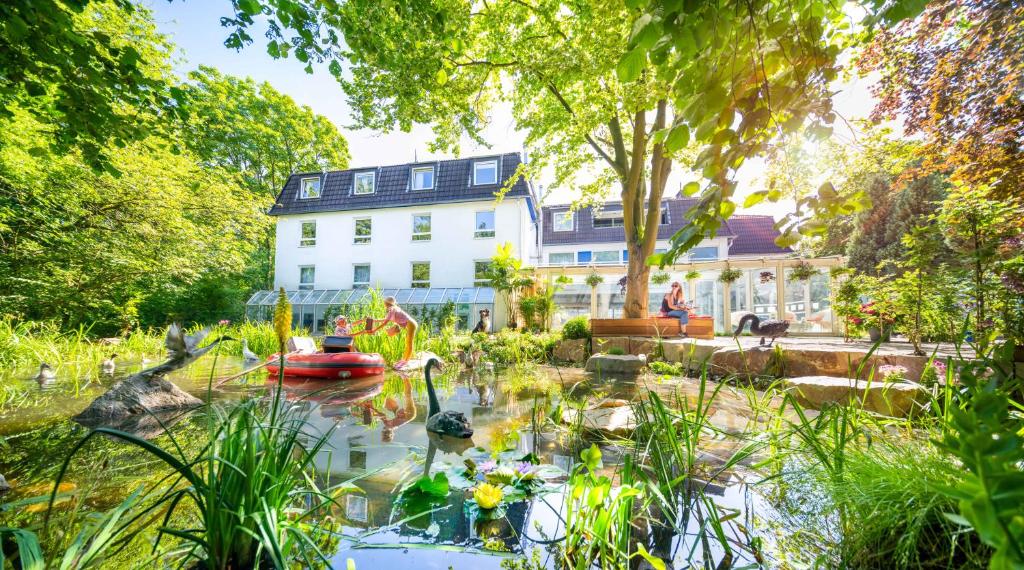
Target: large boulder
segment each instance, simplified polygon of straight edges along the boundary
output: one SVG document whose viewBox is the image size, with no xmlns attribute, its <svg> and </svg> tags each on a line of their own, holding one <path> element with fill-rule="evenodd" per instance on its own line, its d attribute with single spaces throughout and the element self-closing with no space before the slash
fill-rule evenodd
<svg viewBox="0 0 1024 570">
<path fill-rule="evenodd" d="M 636 427 L 636 418 L 631 405 L 618 405 L 602 406 L 604 405 L 581 410 L 569 408 L 563 411 L 562 422 L 568 425 L 581 425 L 583 429 L 602 433 L 607 435 L 628 436 Z"/>
<path fill-rule="evenodd" d="M 877 369 L 884 365 L 898 365 L 907 369 L 906 379 L 919 380 L 928 357 L 905 354 L 872 354 L 869 358 L 866 350 L 838 350 L 834 347 L 820 345 L 788 346 L 777 351 L 772 347 L 754 347 L 743 349 L 734 346 L 718 348 L 711 356 L 712 371 L 724 375 L 734 374 L 748 376 L 769 375 L 781 377 L 820 376 L 852 377 L 858 374 L 861 379 L 867 379 L 873 372 L 875 378 L 879 379 Z"/>
<path fill-rule="evenodd" d="M 612 351 L 621 352 L 624 354 L 631 354 L 630 338 L 623 336 L 621 337 L 614 337 L 594 338 L 592 342 L 594 352 L 608 352 Z"/>
<path fill-rule="evenodd" d="M 84 410 L 74 418 L 77 422 L 90 427 L 102 425 L 123 426 L 131 425 L 129 418 L 138 419 L 139 416 L 186 410 L 198 407 L 204 404 L 201 400 L 179 388 L 171 382 L 160 376 L 146 378 L 139 375 L 135 375 L 114 385 L 109 391 L 96 399 Z"/>
<path fill-rule="evenodd" d="M 930 392 L 924 387 L 912 382 L 885 383 L 826 376 L 805 376 L 785 380 L 784 384 L 787 390 L 792 393 L 800 404 L 813 409 L 821 409 L 830 405 L 854 402 L 861 404 L 868 411 L 894 417 L 908 417 L 929 401 Z"/>
<path fill-rule="evenodd" d="M 671 339 L 663 342 L 664 356 L 666 361 L 683 363 L 688 370 L 699 370 L 705 361 L 709 361 L 712 355 L 719 347 L 710 342 L 693 339 Z"/>
<path fill-rule="evenodd" d="M 647 363 L 645 358 L 641 356 L 626 354 L 622 355 L 600 354 L 595 354 L 588 359 L 585 369 L 588 372 L 596 373 L 607 376 L 610 375 L 634 375 L 638 374 L 645 368 Z"/>
<path fill-rule="evenodd" d="M 569 362 L 579 364 L 586 362 L 588 351 L 588 339 L 564 339 L 557 342 L 553 351 L 553 355 L 556 360 L 563 362 Z"/>
</svg>

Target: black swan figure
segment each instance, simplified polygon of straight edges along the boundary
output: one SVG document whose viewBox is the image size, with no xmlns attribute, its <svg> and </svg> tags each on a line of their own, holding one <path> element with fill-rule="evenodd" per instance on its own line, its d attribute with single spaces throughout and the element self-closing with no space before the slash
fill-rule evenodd
<svg viewBox="0 0 1024 570">
<path fill-rule="evenodd" d="M 753 335 L 761 337 L 760 344 L 763 347 L 765 343 L 765 338 L 771 338 L 767 346 L 771 346 L 774 341 L 777 337 L 786 336 L 791 322 L 775 319 L 761 321 L 759 317 L 754 314 L 746 314 L 741 318 L 733 337 L 736 337 L 742 332 L 748 321 L 751 325 L 750 330 Z"/>
<path fill-rule="evenodd" d="M 424 370 L 428 396 L 428 410 L 426 424 L 426 428 L 428 432 L 460 438 L 470 438 L 473 434 L 470 422 L 463 413 L 450 410 L 446 411 L 441 411 L 431 377 L 431 368 L 436 367 L 440 370 L 441 366 L 440 361 L 436 358 L 431 357 L 424 366 Z"/>
</svg>

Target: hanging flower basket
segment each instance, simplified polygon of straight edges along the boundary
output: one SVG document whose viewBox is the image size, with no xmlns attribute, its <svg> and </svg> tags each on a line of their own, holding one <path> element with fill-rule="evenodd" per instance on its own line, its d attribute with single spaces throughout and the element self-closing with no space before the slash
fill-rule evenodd
<svg viewBox="0 0 1024 570">
<path fill-rule="evenodd" d="M 670 280 L 670 275 L 665 272 L 658 272 L 651 276 L 651 283 L 658 285 L 662 285 L 666 283 Z"/>
<path fill-rule="evenodd" d="M 790 276 L 790 280 L 806 281 L 820 273 L 820 270 L 805 260 L 801 260 L 791 269 Z"/>
<path fill-rule="evenodd" d="M 732 283 L 736 281 L 742 277 L 744 272 L 739 269 L 734 269 L 728 266 L 722 270 L 718 278 L 719 281 L 723 283 Z"/>
<path fill-rule="evenodd" d="M 760 274 L 760 284 L 767 284 L 775 281 L 775 274 L 771 271 L 761 271 Z"/>
<path fill-rule="evenodd" d="M 700 271 L 692 270 L 685 274 L 685 280 L 689 281 L 699 279 L 701 275 Z"/>
</svg>

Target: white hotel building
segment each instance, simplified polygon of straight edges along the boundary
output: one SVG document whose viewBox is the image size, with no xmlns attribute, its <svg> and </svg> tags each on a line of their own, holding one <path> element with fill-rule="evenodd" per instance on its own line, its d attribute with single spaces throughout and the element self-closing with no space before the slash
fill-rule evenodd
<svg viewBox="0 0 1024 570">
<path fill-rule="evenodd" d="M 338 171 L 292 174 L 268 214 L 276 218 L 275 289 L 285 287 L 295 310 L 295 323 L 321 331 L 327 307 L 358 303 L 369 287 L 381 289 L 404 305 L 440 305 L 452 300 L 464 325 L 473 326 L 478 308 L 491 308 L 496 328 L 504 324 L 503 308 L 481 276 L 499 244 L 510 243 L 514 254 L 528 266 L 555 265 L 622 265 L 626 259 L 620 204 L 607 204 L 598 211 L 583 209 L 571 213 L 567 205 L 540 209 L 531 184 L 520 177 L 499 201 L 496 195 L 522 162 L 518 153 Z M 721 236 L 707 240 L 689 253 L 693 260 L 720 260 L 745 256 L 786 256 L 790 251 L 777 248 L 772 241 L 775 234 L 770 216 L 741 216 L 730 220 Z M 663 246 L 682 225 L 690 200 L 680 198 L 665 200 L 658 247 Z M 251 318 L 265 318 L 276 297 L 273 291 L 258 291 L 250 299 L 247 312 Z"/>
</svg>

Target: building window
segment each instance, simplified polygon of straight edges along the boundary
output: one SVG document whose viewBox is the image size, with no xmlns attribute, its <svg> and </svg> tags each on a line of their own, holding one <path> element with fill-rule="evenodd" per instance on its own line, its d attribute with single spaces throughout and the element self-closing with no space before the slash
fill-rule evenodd
<svg viewBox="0 0 1024 570">
<path fill-rule="evenodd" d="M 371 242 L 372 226 L 371 218 L 356 218 L 355 221 L 354 244 L 368 244 Z"/>
<path fill-rule="evenodd" d="M 355 264 L 353 267 L 353 288 L 368 288 L 370 283 L 371 268 L 370 264 Z"/>
<path fill-rule="evenodd" d="M 553 214 L 553 225 L 554 231 L 573 231 L 574 227 L 574 212 L 570 211 L 564 212 L 557 212 Z"/>
<path fill-rule="evenodd" d="M 498 164 L 496 160 L 481 161 L 474 162 L 474 185 L 490 185 L 497 184 L 498 178 Z"/>
<path fill-rule="evenodd" d="M 299 286 L 298 287 L 299 290 L 310 290 L 314 289 L 315 279 L 315 266 L 300 266 Z"/>
<path fill-rule="evenodd" d="M 434 188 L 434 168 L 432 165 L 427 167 L 416 167 L 412 169 L 412 190 L 426 190 Z"/>
<path fill-rule="evenodd" d="M 488 211 L 475 212 L 475 227 L 474 238 L 491 238 L 495 237 L 495 212 L 492 210 Z"/>
<path fill-rule="evenodd" d="M 312 199 L 319 198 L 321 193 L 321 185 L 319 177 L 312 177 L 310 178 L 303 178 L 300 182 L 300 199 Z"/>
<path fill-rule="evenodd" d="M 361 172 L 354 175 L 354 188 L 353 193 L 359 195 L 372 194 L 375 190 L 375 172 Z"/>
<path fill-rule="evenodd" d="M 412 237 L 412 241 L 430 241 L 431 237 L 431 214 L 417 214 L 413 216 Z"/>
<path fill-rule="evenodd" d="M 605 228 L 624 227 L 624 219 L 622 210 L 602 211 L 595 214 L 593 220 L 593 228 Z"/>
<path fill-rule="evenodd" d="M 612 251 L 597 251 L 593 252 L 593 261 L 596 263 L 616 263 L 620 262 L 619 253 L 616 249 Z"/>
<path fill-rule="evenodd" d="M 490 286 L 491 284 L 490 280 L 487 275 L 492 261 L 487 260 L 485 261 L 474 261 L 474 286 Z"/>
<path fill-rule="evenodd" d="M 412 262 L 412 274 L 411 287 L 416 288 L 430 288 L 430 262 Z"/>
<path fill-rule="evenodd" d="M 300 247 L 312 247 L 316 245 L 316 221 L 301 221 Z"/>
<path fill-rule="evenodd" d="M 592 261 L 592 251 L 581 251 L 577 253 L 577 262 L 580 264 L 588 263 Z"/>
<path fill-rule="evenodd" d="M 690 260 L 697 261 L 718 260 L 718 247 L 708 246 L 706 247 L 697 247 L 691 250 L 690 255 Z"/>
<path fill-rule="evenodd" d="M 669 224 L 670 219 L 669 216 L 669 209 L 667 204 L 663 204 L 661 209 L 660 224 L 665 225 Z"/>
<path fill-rule="evenodd" d="M 565 252 L 561 253 L 550 253 L 548 259 L 549 265 L 572 265 L 574 261 L 574 254 L 571 252 Z"/>
</svg>

